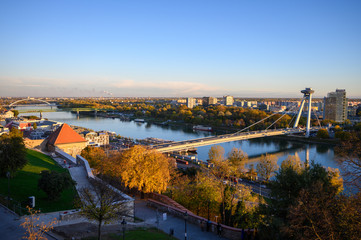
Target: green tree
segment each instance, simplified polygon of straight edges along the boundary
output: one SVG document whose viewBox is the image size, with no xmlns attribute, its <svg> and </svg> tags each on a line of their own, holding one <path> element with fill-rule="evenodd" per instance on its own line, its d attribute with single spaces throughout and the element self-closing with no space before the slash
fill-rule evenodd
<svg viewBox="0 0 361 240">
<path fill-rule="evenodd" d="M 100 181 L 92 180 L 92 188 L 82 188 L 79 192 L 81 200 L 82 209 L 81 214 L 92 220 L 98 221 L 98 240 L 102 239 L 101 238 L 101 228 L 103 223 L 106 224 L 118 219 L 121 217 L 126 217 L 130 215 L 130 210 L 128 204 L 120 194 L 115 192 L 109 187 Z"/>
<path fill-rule="evenodd" d="M 302 192 L 312 193 L 315 188 L 315 182 L 320 184 L 325 195 L 329 198 L 333 198 L 337 196 L 340 188 L 339 181 L 334 181 L 331 179 L 335 179 L 335 174 L 329 171 L 322 166 L 311 161 L 310 168 L 303 168 L 301 172 L 295 170 L 294 168 L 287 165 L 282 166 L 275 176 L 275 180 L 271 182 L 271 196 L 276 200 L 269 203 L 269 205 L 264 209 L 268 216 L 273 216 L 266 219 L 263 231 L 269 232 L 267 233 L 274 238 L 282 238 L 276 234 L 281 233 L 281 229 L 286 229 L 290 223 L 288 218 L 290 209 L 298 204 Z M 289 236 L 282 236 L 289 240 Z"/>
<path fill-rule="evenodd" d="M 9 134 L 4 134 L 0 136 L 0 176 L 5 176 L 8 171 L 13 175 L 18 169 L 22 169 L 27 163 L 26 154 L 26 149 L 23 140 L 21 132 L 14 128 L 13 128 Z"/>
<path fill-rule="evenodd" d="M 14 113 L 14 117 L 17 117 L 19 115 L 19 111 L 17 110 L 10 110 Z"/>
<path fill-rule="evenodd" d="M 279 166 L 277 165 L 277 161 L 278 159 L 274 156 L 266 154 L 267 155 L 262 155 L 262 156 L 259 162 L 256 167 L 258 175 L 267 181 L 269 181 L 269 180 L 274 173 L 278 170 Z"/>
<path fill-rule="evenodd" d="M 75 184 L 68 173 L 60 173 L 53 171 L 50 172 L 46 170 L 45 170 L 40 173 L 41 176 L 38 182 L 38 188 L 44 191 L 47 195 L 49 200 L 56 200 L 60 197 L 62 192 L 69 187 L 70 187 Z"/>
<path fill-rule="evenodd" d="M 317 136 L 318 138 L 327 139 L 329 138 L 329 134 L 327 130 L 328 129 L 319 129 L 317 133 Z"/>
<path fill-rule="evenodd" d="M 192 207 L 194 206 L 196 209 L 196 215 L 200 214 L 210 220 L 210 215 L 216 212 L 216 205 L 217 207 L 221 197 L 219 185 L 217 183 L 211 176 L 207 176 L 204 172 L 198 172 L 196 176 L 195 181 L 193 185 L 194 190 L 194 194 L 192 197 Z"/>
</svg>

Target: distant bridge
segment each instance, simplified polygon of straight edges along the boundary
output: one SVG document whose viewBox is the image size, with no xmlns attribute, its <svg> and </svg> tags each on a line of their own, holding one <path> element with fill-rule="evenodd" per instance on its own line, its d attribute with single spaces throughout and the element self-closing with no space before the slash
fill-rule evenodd
<svg viewBox="0 0 361 240">
<path fill-rule="evenodd" d="M 306 133 L 306 129 L 293 128 L 288 128 L 284 129 L 280 129 L 264 130 L 257 131 L 243 132 L 231 134 L 227 134 L 202 138 L 195 139 L 176 142 L 153 145 L 153 149 L 155 149 L 160 152 L 164 153 L 174 151 L 178 151 L 190 149 L 198 147 L 216 144 L 235 141 L 243 140 L 273 136 Z M 309 130 L 312 131 L 317 131 L 321 128 L 317 127 L 314 127 Z"/>
<path fill-rule="evenodd" d="M 24 99 L 18 100 L 8 105 L 9 108 L 13 107 L 11 106 L 15 106 L 18 104 L 16 103 L 28 101 L 33 101 L 42 102 L 50 106 L 55 106 L 50 103 L 46 101 L 41 99 L 32 98 L 28 97 L 30 98 L 26 98 Z"/>
</svg>

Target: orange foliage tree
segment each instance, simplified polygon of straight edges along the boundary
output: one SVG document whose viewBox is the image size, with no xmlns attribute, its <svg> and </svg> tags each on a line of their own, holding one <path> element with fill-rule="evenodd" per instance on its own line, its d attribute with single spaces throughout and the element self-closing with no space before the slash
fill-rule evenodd
<svg viewBox="0 0 361 240">
<path fill-rule="evenodd" d="M 175 165 L 171 160 L 161 153 L 155 150 L 151 150 L 137 145 L 123 152 L 119 155 L 113 157 L 106 162 L 106 166 L 103 167 L 105 174 L 115 177 L 119 177 L 125 186 L 131 188 L 135 188 L 144 193 L 156 192 L 159 193 L 165 191 L 171 178 L 171 172 Z"/>
<path fill-rule="evenodd" d="M 43 222 L 39 223 L 40 216 L 37 214 L 41 211 L 35 210 L 33 209 L 28 206 L 27 207 L 29 215 L 24 218 L 24 222 L 20 224 L 25 229 L 26 233 L 26 236 L 24 236 L 24 239 L 33 240 L 44 240 L 48 239 L 44 236 L 46 232 L 49 232 L 57 222 L 55 219 L 47 224 Z"/>
</svg>

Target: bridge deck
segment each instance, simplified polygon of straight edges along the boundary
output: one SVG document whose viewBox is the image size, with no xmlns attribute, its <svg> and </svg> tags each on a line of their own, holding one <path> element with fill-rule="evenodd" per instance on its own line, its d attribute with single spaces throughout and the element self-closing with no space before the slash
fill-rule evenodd
<svg viewBox="0 0 361 240">
<path fill-rule="evenodd" d="M 245 132 L 215 136 L 176 142 L 154 145 L 152 148 L 164 153 L 167 152 L 183 150 L 197 147 L 216 144 L 221 143 L 236 141 L 257 138 L 265 137 L 270 136 L 284 135 L 302 133 L 306 131 L 304 129 L 292 128 L 286 128 L 288 129 L 283 129 L 265 130 Z M 311 131 L 315 131 L 320 128 L 312 128 Z"/>
</svg>

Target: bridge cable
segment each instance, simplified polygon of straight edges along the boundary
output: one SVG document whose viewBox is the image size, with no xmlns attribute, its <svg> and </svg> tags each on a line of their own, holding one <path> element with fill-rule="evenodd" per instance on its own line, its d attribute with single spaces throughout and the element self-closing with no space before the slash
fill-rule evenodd
<svg viewBox="0 0 361 240">
<path fill-rule="evenodd" d="M 321 129 L 322 127 L 317 114 L 315 110 L 313 108 L 312 110 L 314 113 L 320 127 Z"/>
<path fill-rule="evenodd" d="M 298 106 L 295 104 L 295 105 L 291 107 L 288 111 L 285 111 L 283 115 L 276 120 L 269 126 L 264 130 L 267 130 L 276 123 L 287 114 L 294 108 Z"/>
<path fill-rule="evenodd" d="M 275 113 L 274 113 L 267 117 L 258 121 L 255 123 L 249 126 L 238 131 L 233 134 L 236 134 L 242 132 L 250 128 L 255 125 L 257 125 L 257 124 L 262 122 L 271 117 L 277 114 L 280 114 L 277 112 Z M 305 97 L 300 98 L 302 99 Z M 289 109 L 288 111 L 290 111 Z"/>
<path fill-rule="evenodd" d="M 298 114 L 293 114 L 293 116 L 289 123 L 288 122 L 288 127 L 290 127 L 290 125 L 297 115 Z M 302 103 L 302 100 L 306 97 L 302 97 L 300 100 Z M 298 104 L 298 103 L 297 102 L 297 104 Z"/>
<path fill-rule="evenodd" d="M 271 117 L 279 113 L 276 113 L 278 112 L 274 113 L 271 115 L 270 115 L 267 117 L 258 121 L 255 123 L 245 128 L 240 130 L 235 133 L 234 134 L 242 132 L 247 129 L 251 128 L 252 126 L 256 125 L 261 122 L 262 122 Z"/>
</svg>

